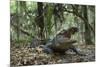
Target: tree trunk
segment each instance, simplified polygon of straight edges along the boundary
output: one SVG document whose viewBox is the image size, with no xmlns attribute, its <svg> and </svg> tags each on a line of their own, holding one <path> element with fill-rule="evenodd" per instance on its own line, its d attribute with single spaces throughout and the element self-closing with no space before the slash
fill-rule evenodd
<svg viewBox="0 0 100 67">
<path fill-rule="evenodd" d="M 37 4 L 38 14 L 36 20 L 37 18 L 36 24 L 37 22 L 37 26 L 39 27 L 39 37 L 41 40 L 45 38 L 44 33 L 44 22 L 43 9 L 43 3 L 39 2 Z"/>
<path fill-rule="evenodd" d="M 85 34 L 85 42 L 86 44 L 93 44 L 91 39 L 91 30 L 89 26 L 89 22 L 88 22 L 89 20 L 88 20 L 88 12 L 87 12 L 87 6 L 83 6 L 83 15 L 86 21 L 84 21 L 84 24 L 85 24 L 85 31 L 84 34 Z M 86 21 L 88 21 L 86 22 Z"/>
<path fill-rule="evenodd" d="M 19 7 L 19 2 L 17 2 L 17 9 L 16 7 L 17 15 L 17 39 L 19 42 L 20 33 L 19 26 L 20 28 L 19 23 L 19 10 L 18 5 Z"/>
</svg>

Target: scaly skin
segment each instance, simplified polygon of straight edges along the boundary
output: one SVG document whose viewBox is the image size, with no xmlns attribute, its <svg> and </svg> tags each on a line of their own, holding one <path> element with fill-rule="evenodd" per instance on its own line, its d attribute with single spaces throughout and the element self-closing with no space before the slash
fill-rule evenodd
<svg viewBox="0 0 100 67">
<path fill-rule="evenodd" d="M 72 40 L 70 39 L 72 35 L 74 35 L 77 31 L 78 33 L 78 29 L 76 27 L 72 27 L 67 30 L 62 30 L 64 31 L 59 33 L 55 36 L 57 37 L 53 37 L 55 38 L 50 42 L 45 45 L 45 49 L 48 49 L 47 50 L 47 52 L 50 53 L 54 52 L 55 54 L 55 52 L 63 54 L 65 54 L 65 53 L 68 49 L 72 49 L 75 53 L 76 51 L 76 54 L 82 55 L 76 50 L 76 48 L 72 45 L 77 42 L 76 40 Z M 45 50 L 45 51 L 46 51 L 46 50 Z"/>
</svg>

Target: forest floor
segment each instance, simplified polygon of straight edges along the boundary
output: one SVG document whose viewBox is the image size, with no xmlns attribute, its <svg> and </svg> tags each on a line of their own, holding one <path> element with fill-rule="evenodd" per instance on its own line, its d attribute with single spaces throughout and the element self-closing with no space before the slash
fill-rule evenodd
<svg viewBox="0 0 100 67">
<path fill-rule="evenodd" d="M 66 52 L 68 54 L 64 55 L 61 55 L 47 54 L 42 51 L 42 50 L 43 49 L 38 47 L 34 48 L 20 47 L 19 49 L 17 46 L 17 48 L 13 46 L 13 48 L 11 45 L 11 54 L 10 52 L 11 58 L 11 66 L 20 66 L 33 65 L 37 65 L 52 64 L 56 64 L 71 63 L 86 62 L 90 62 L 95 61 L 95 46 L 93 45 L 79 45 L 76 47 L 81 49 L 77 49 L 81 52 L 80 53 L 87 55 L 85 56 L 80 56 L 71 51 L 70 50 Z"/>
</svg>

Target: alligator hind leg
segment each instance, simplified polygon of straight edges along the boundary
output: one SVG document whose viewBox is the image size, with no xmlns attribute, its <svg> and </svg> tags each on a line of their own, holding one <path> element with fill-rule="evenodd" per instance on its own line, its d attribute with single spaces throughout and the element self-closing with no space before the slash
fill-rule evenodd
<svg viewBox="0 0 100 67">
<path fill-rule="evenodd" d="M 77 54 L 81 56 L 86 56 L 83 54 L 79 53 L 77 49 L 73 46 L 69 48 L 71 49 Z"/>
</svg>

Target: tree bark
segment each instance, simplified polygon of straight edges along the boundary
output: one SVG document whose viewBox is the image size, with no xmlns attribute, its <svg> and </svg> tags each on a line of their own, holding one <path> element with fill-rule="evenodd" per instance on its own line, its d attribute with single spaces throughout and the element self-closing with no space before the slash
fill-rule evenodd
<svg viewBox="0 0 100 67">
<path fill-rule="evenodd" d="M 44 29 L 44 22 L 43 9 L 43 3 L 42 2 L 38 2 L 37 4 L 38 14 L 36 18 L 36 22 L 38 27 L 39 27 L 39 35 L 40 39 L 44 39 L 45 38 L 44 35 L 44 31 L 43 33 Z"/>
<path fill-rule="evenodd" d="M 93 44 L 91 38 L 91 31 L 89 27 L 89 23 L 88 20 L 89 22 L 88 17 L 87 6 L 83 6 L 83 14 L 84 18 L 88 21 L 86 23 L 84 20 L 85 24 L 84 22 L 85 26 L 85 43 L 88 44 Z"/>
</svg>

